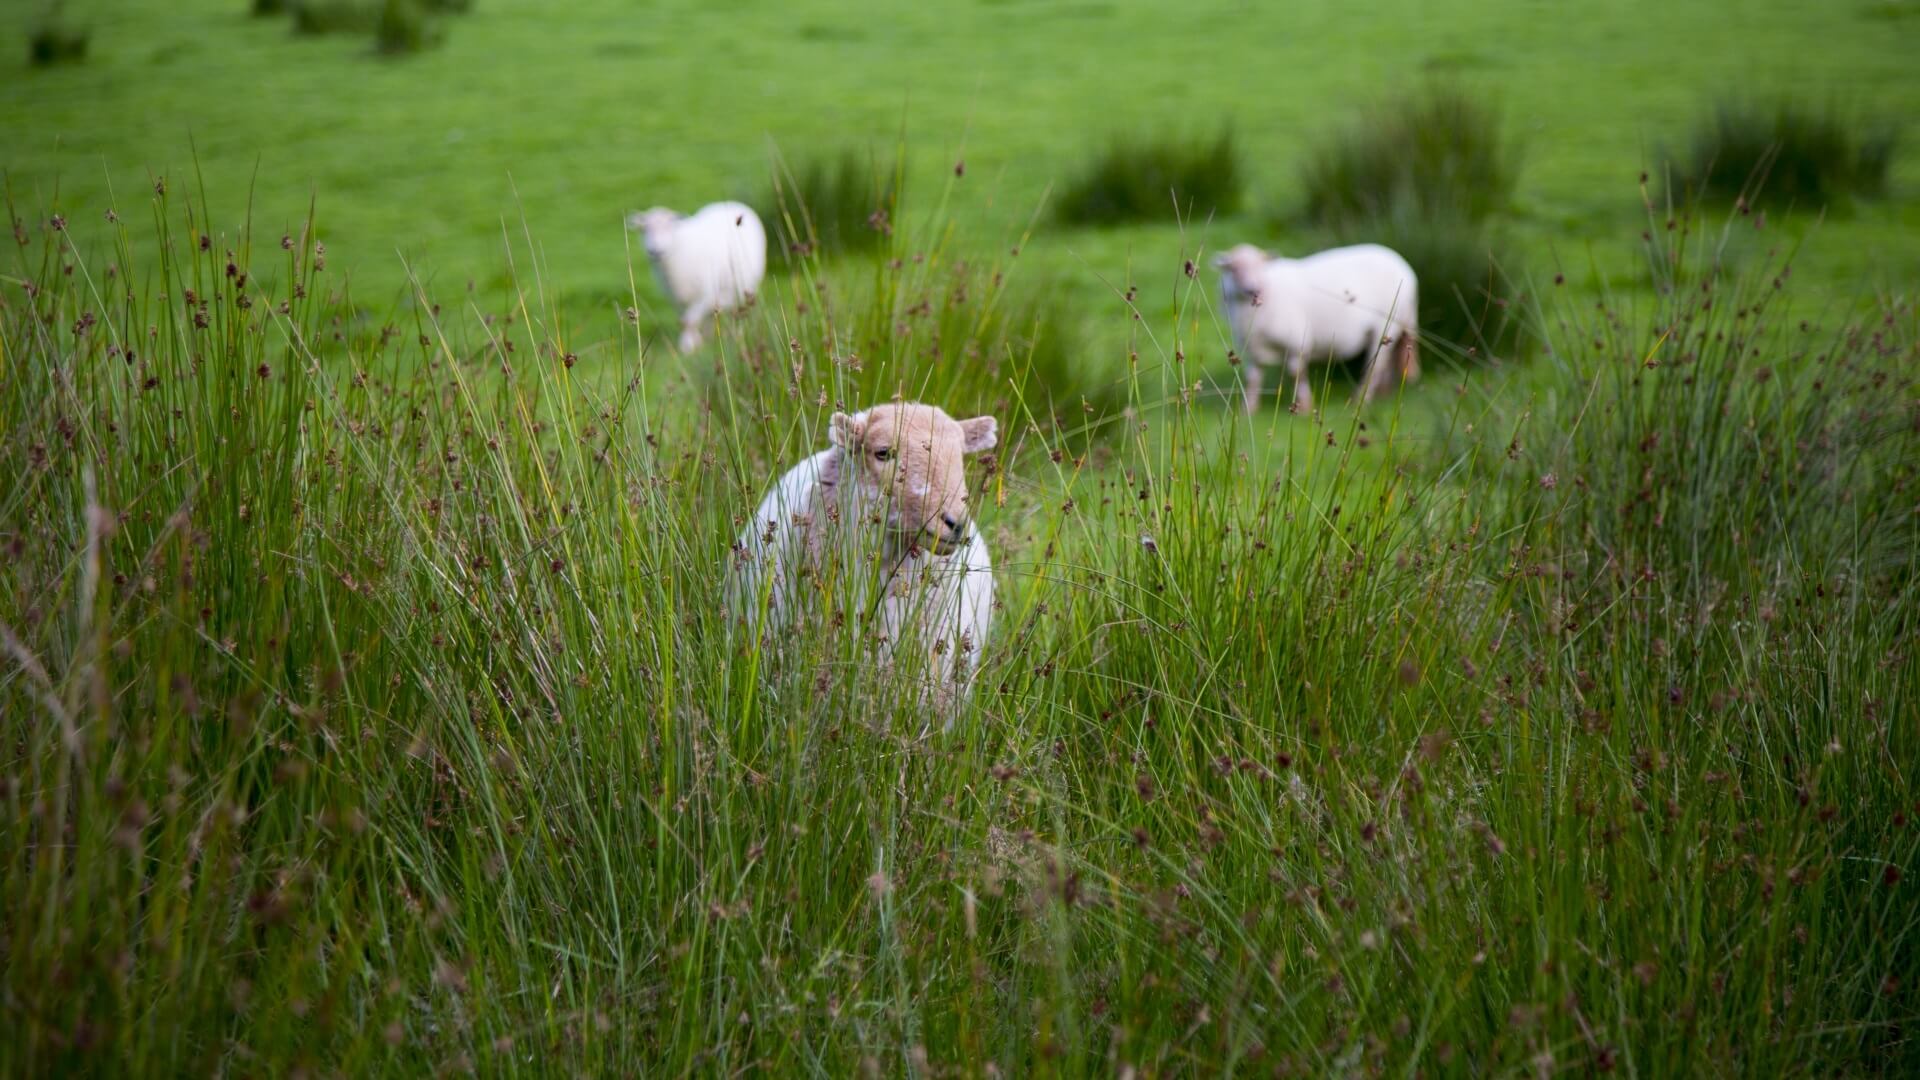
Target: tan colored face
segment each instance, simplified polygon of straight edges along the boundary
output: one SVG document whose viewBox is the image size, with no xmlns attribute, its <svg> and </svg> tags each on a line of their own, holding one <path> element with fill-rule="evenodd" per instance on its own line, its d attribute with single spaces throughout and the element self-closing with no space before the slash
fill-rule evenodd
<svg viewBox="0 0 1920 1080">
<path fill-rule="evenodd" d="M 958 422 L 936 406 L 906 403 L 877 406 L 862 413 L 832 415 L 830 441 L 845 452 L 853 480 L 871 501 L 884 507 L 888 526 L 904 536 L 925 538 L 943 555 L 968 536 L 970 526 L 964 456 L 994 447 L 997 437 L 997 422 L 989 415 Z"/>
</svg>

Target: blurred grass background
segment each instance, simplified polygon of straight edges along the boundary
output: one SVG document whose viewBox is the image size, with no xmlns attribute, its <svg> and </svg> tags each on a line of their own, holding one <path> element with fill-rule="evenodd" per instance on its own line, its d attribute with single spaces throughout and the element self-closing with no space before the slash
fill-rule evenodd
<svg viewBox="0 0 1920 1080">
<path fill-rule="evenodd" d="M 1370 106 L 1424 79 L 1441 77 L 1497 99 L 1524 162 L 1508 227 L 1534 267 L 1564 261 L 1576 287 L 1587 284 L 1591 238 L 1639 221 L 1636 174 L 1685 149 L 1691 128 L 1717 101 L 1775 89 L 1893 120 L 1920 110 L 1920 84 L 1899 41 L 1920 29 L 1920 5 L 1901 3 L 1556 4 L 1493 0 L 1444 5 L 1388 0 L 1359 17 L 1345 5 L 1042 3 L 1011 0 L 860 10 L 839 3 L 648 3 L 578 0 L 561 13 L 533 0 L 486 0 L 458 17 L 437 47 L 402 59 L 380 58 L 362 36 L 296 36 L 285 18 L 254 18 L 244 0 L 191 0 L 166 6 L 72 0 L 63 19 L 92 30 L 85 63 L 33 71 L 23 42 L 0 48 L 0 162 L 23 205 L 58 205 L 86 236 L 114 192 L 142 193 L 156 171 L 186 183 L 197 167 L 216 217 L 235 221 L 249 203 L 262 230 L 302 221 L 317 195 L 322 234 L 367 303 L 399 295 L 405 256 L 424 274 L 504 282 L 503 230 L 531 229 L 549 263 L 549 288 L 581 314 L 604 314 L 629 296 L 622 213 L 651 204 L 689 207 L 766 188 L 774 148 L 797 165 L 851 150 L 890 159 L 904 137 L 910 201 L 966 163 L 951 207 L 969 245 L 987 252 L 1008 245 L 1083 164 L 1126 132 L 1234 130 L 1249 188 L 1238 216 L 1178 226 L 1170 203 L 1158 221 L 1100 230 L 1041 227 L 1027 254 L 1095 303 L 1135 277 L 1177 269 L 1193 247 L 1251 240 L 1282 251 L 1325 241 L 1268 222 L 1299 202 L 1304 155 Z M 1913 280 L 1920 265 L 1920 204 L 1900 196 L 1920 181 L 1920 161 L 1895 160 L 1889 199 L 1831 215 L 1801 274 L 1890 290 Z M 24 34 L 39 0 L 8 0 L 0 34 Z M 1169 291 L 1145 277 L 1146 309 L 1158 311 Z M 1605 247 L 1601 266 L 1629 267 L 1633 256 Z M 1796 235 L 1813 219 L 1804 213 L 1784 223 Z"/>
</svg>

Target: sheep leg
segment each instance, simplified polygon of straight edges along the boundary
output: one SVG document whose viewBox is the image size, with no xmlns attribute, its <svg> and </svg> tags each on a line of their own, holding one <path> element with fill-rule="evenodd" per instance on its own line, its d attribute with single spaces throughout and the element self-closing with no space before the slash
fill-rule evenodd
<svg viewBox="0 0 1920 1080">
<path fill-rule="evenodd" d="M 1257 360 L 1250 359 L 1242 365 L 1244 409 L 1248 415 L 1254 415 L 1258 410 L 1262 388 L 1263 375 L 1262 366 Z"/>
<path fill-rule="evenodd" d="M 703 340 L 703 325 L 710 312 L 709 305 L 697 303 L 689 307 L 681 316 L 682 327 L 678 342 L 678 348 L 683 353 L 691 353 L 699 348 Z"/>
<path fill-rule="evenodd" d="M 1288 357 L 1287 365 L 1294 379 L 1295 385 L 1291 411 L 1296 414 L 1307 414 L 1313 410 L 1313 400 L 1305 354 L 1294 354 Z"/>
<path fill-rule="evenodd" d="M 1397 351 L 1397 342 L 1391 339 L 1378 342 L 1372 354 L 1361 386 L 1360 399 L 1363 404 L 1369 403 L 1379 394 L 1388 388 L 1394 373 L 1392 354 Z"/>
</svg>

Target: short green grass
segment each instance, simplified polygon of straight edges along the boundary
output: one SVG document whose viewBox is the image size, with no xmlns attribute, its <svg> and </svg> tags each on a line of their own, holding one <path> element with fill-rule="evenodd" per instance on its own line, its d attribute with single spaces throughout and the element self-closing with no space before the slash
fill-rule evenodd
<svg viewBox="0 0 1920 1080">
<path fill-rule="evenodd" d="M 1896 112 L 1917 103 L 1881 5 L 1442 10 L 995 4 L 853 16 L 831 6 L 476 3 L 429 53 L 383 61 L 365 41 L 301 39 L 237 1 L 166 12 L 72 5 L 96 30 L 85 65 L 0 75 L 0 121 L 17 242 L 0 241 L 0 1072 L 1039 1074 L 1903 1074 L 1919 1068 L 1920 726 L 1920 515 L 1920 323 L 1909 297 L 1917 237 L 1911 157 L 1896 160 L 1890 197 L 1838 217 L 1666 219 L 1640 205 L 1641 163 L 1730 84 L 1798 80 Z M 1292 199 L 1302 149 L 1409 71 L 1498 91 L 1527 157 L 1505 229 L 1525 251 L 1538 344 L 1519 364 L 1446 370 L 1372 411 L 1238 418 L 1211 274 L 1186 263 L 1229 241 L 1294 239 L 1261 223 Z M 827 413 L 898 390 L 996 412 L 1006 444 L 972 471 L 1004 601 L 971 706 L 951 732 L 930 734 L 831 587 L 806 633 L 761 639 L 718 605 L 730 541 L 774 471 L 821 445 Z M 678 359 L 652 338 L 667 321 L 621 213 L 763 190 L 771 136 L 789 161 L 904 153 L 909 171 L 890 248 L 796 265 L 698 356 Z M 1214 129 L 1229 119 L 1248 154 L 1249 208 L 1237 218 L 1079 232 L 1048 222 L 1045 192 L 1126 127 Z"/>
<path fill-rule="evenodd" d="M 192 0 L 160 7 L 71 0 L 70 19 L 95 27 L 86 65 L 30 71 L 24 45 L 0 50 L 0 164 L 30 205 L 58 205 L 90 236 L 113 188 L 142 191 L 153 171 L 190 183 L 197 161 L 214 207 L 231 220 L 251 203 L 255 220 L 275 229 L 302 219 L 317 194 L 321 229 L 368 302 L 383 305 L 402 293 L 402 257 L 450 284 L 504 280 L 503 235 L 527 222 L 541 243 L 561 302 L 601 314 L 626 296 L 622 214 L 637 207 L 749 196 L 765 188 L 773 142 L 793 162 L 872 148 L 885 160 L 904 131 L 912 166 L 909 190 L 937 189 L 959 161 L 967 167 L 953 197 L 967 212 L 970 245 L 991 251 L 1012 243 L 1055 189 L 1120 133 L 1235 129 L 1250 190 L 1240 219 L 1090 232 L 1043 228 L 1031 252 L 1102 304 L 1137 277 L 1156 319 L 1169 307 L 1163 272 L 1202 240 L 1214 248 L 1248 238 L 1279 249 L 1308 240 L 1264 225 L 1271 208 L 1296 206 L 1304 152 L 1369 104 L 1432 76 L 1497 94 L 1525 152 L 1517 224 L 1528 247 L 1557 253 L 1584 286 L 1592 241 L 1640 220 L 1634 178 L 1665 146 L 1678 146 L 1713 102 L 1763 87 L 1793 87 L 1894 120 L 1920 111 L 1920 91 L 1883 13 L 1873 5 L 1619 3 L 1550 12 L 1516 0 L 1441 6 L 1396 0 L 1357 16 L 1344 5 L 977 2 L 872 11 L 816 0 L 783 4 L 580 0 L 561 18 L 532 0 L 489 0 L 449 23 L 440 49 L 385 63 L 359 38 L 302 39 L 236 0 Z M 1920 247 L 1920 207 L 1908 196 L 1920 180 L 1920 157 L 1896 162 L 1892 198 L 1829 223 L 1801 272 L 1893 291 L 1912 280 Z M 15 0 L 0 34 L 22 33 L 30 4 Z"/>
</svg>

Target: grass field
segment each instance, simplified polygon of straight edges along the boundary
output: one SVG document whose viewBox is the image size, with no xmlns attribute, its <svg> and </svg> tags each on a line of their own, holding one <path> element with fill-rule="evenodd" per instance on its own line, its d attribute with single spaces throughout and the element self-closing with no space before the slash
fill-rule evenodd
<svg viewBox="0 0 1920 1080">
<path fill-rule="evenodd" d="M 540 3 L 485 2 L 454 22 L 443 48 L 403 61 L 380 61 L 360 38 L 296 38 L 283 19 L 248 18 L 243 0 L 195 0 L 159 7 L 72 0 L 73 20 L 97 25 L 88 64 L 32 73 L 19 47 L 0 52 L 0 132 L 15 194 L 92 227 L 109 190 L 143 192 L 153 172 L 185 182 L 196 166 L 223 221 L 254 205 L 254 221 L 272 231 L 303 220 L 317 198 L 322 235 L 374 305 L 403 296 L 402 256 L 451 284 L 504 280 L 503 234 L 530 228 L 548 258 L 550 286 L 563 302 L 602 313 L 627 299 L 623 212 L 658 202 L 685 207 L 763 186 L 773 144 L 790 160 L 850 147 L 889 160 L 904 134 L 917 195 L 939 191 L 956 160 L 968 165 L 952 195 L 967 247 L 994 252 L 1016 240 L 1054 186 L 1115 131 L 1235 127 L 1254 183 L 1242 218 L 1189 228 L 1185 247 L 1250 239 L 1280 248 L 1294 238 L 1261 224 L 1265 209 L 1295 202 L 1302 151 L 1375 98 L 1427 77 L 1455 78 L 1499 96 L 1527 156 L 1513 226 L 1532 249 L 1555 252 L 1584 281 L 1592 248 L 1606 266 L 1626 266 L 1615 242 L 1641 227 L 1635 179 L 1716 100 L 1783 89 L 1893 120 L 1920 113 L 1920 88 L 1897 41 L 1920 26 L 1920 7 L 1902 3 L 1608 4 L 1386 3 L 1358 21 L 1339 5 L 961 3 L 864 13 L 842 4 L 573 3 L 561 19 Z M 1137 276 L 1158 316 L 1184 247 L 1169 206 L 1162 228 L 1041 232 L 1033 260 L 1083 291 L 1089 308 L 1119 314 L 1099 279 L 1121 286 Z M 1920 208 L 1910 197 L 1870 206 L 1828 225 L 1802 271 L 1884 291 L 1909 283 L 1920 268 Z M 1920 185 L 1920 159 L 1896 162 L 1896 191 Z M 6 34 L 25 22 L 30 0 L 9 0 Z"/>
<path fill-rule="evenodd" d="M 421 55 L 376 59 L 364 37 L 299 38 L 243 2 L 67 6 L 94 34 L 84 63 L 29 70 L 23 46 L 0 54 L 0 142 L 15 233 L 0 279 L 0 1073 L 1189 1075 L 1911 1074 L 1919 1069 L 1920 631 L 1920 161 L 1898 154 L 1884 195 L 1817 213 L 1648 212 L 1637 178 L 1719 98 L 1779 93 L 1896 121 L 1920 105 L 1899 41 L 1920 23 L 1915 5 L 1386 5 L 1359 19 L 1334 6 L 979 3 L 854 15 L 833 4 L 479 3 Z M 1489 224 L 1522 266 L 1529 343 L 1503 363 L 1450 364 L 1439 340 L 1430 378 L 1374 409 L 1239 417 L 1212 272 L 1183 264 L 1242 238 L 1278 247 L 1339 238 L 1292 221 L 1303 155 L 1377 96 L 1437 77 L 1499 101 L 1525 159 L 1513 202 Z M 824 443 L 827 414 L 899 390 L 1000 419 L 1004 445 L 970 472 L 1002 599 L 972 702 L 951 731 L 926 731 L 907 664 L 879 668 L 838 578 L 800 632 L 759 636 L 720 607 L 729 544 L 772 475 Z M 852 149 L 907 170 L 890 247 L 796 264 L 694 358 L 670 353 L 669 312 L 619 225 L 625 210 L 754 193 L 777 145 L 794 166 Z M 1252 183 L 1235 217 L 1070 229 L 1048 218 L 1047 195 L 1124 130 L 1209 136 L 1230 121 Z M 11 0 L 6 35 L 39 9 Z"/>
</svg>

